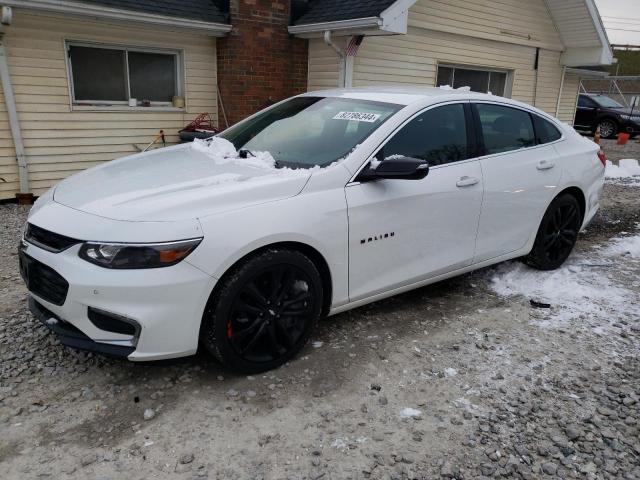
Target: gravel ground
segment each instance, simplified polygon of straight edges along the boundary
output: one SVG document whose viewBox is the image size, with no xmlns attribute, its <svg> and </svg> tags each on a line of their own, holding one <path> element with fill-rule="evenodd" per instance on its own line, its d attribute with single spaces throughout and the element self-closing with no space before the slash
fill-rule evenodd
<svg viewBox="0 0 640 480">
<path fill-rule="evenodd" d="M 638 234 L 640 188 L 607 183 L 601 213 L 583 235 L 567 266 L 552 274 L 536 272 L 514 262 L 465 275 L 327 319 L 298 359 L 275 371 L 253 377 L 229 375 L 203 354 L 181 362 L 141 365 L 77 352 L 61 346 L 25 309 L 25 289 L 18 275 L 15 249 L 27 210 L 13 205 L 0 206 L 0 473 L 2 479 L 264 479 L 426 479 L 539 478 L 640 479 L 640 253 L 626 250 L 624 242 Z M 550 300 L 550 308 L 532 308 L 530 300 Z"/>
</svg>

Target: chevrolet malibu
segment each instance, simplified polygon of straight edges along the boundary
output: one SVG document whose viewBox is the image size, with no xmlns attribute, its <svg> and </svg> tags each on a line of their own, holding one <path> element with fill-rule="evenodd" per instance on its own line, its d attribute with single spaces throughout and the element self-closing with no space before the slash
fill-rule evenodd
<svg viewBox="0 0 640 480">
<path fill-rule="evenodd" d="M 211 139 L 138 154 L 98 166 L 64 180 L 40 197 L 30 212 L 19 251 L 21 272 L 28 287 L 30 310 L 67 345 L 143 362 L 192 355 L 200 344 L 225 366 L 240 372 L 258 372 L 277 367 L 292 358 L 305 345 L 319 319 L 437 281 L 506 260 L 520 258 L 531 267 L 546 270 L 558 268 L 569 257 L 580 231 L 597 212 L 604 175 L 604 157 L 598 146 L 540 110 L 509 99 L 452 89 L 368 88 L 309 93 L 285 100 L 244 120 Z"/>
</svg>

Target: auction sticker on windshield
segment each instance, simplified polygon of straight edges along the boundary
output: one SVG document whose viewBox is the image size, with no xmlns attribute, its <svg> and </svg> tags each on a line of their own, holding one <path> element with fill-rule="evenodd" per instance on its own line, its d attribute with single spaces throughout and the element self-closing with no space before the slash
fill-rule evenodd
<svg viewBox="0 0 640 480">
<path fill-rule="evenodd" d="M 349 120 L 373 123 L 380 118 L 379 114 L 368 113 L 356 112 L 351 112 L 341 111 L 333 117 L 333 119 L 344 120 Z"/>
</svg>

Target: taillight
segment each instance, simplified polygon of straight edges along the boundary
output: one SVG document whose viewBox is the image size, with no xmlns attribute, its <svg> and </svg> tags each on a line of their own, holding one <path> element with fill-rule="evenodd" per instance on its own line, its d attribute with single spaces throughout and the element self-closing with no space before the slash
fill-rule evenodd
<svg viewBox="0 0 640 480">
<path fill-rule="evenodd" d="M 597 154 L 599 159 L 603 165 L 604 166 L 606 166 L 606 160 L 607 162 L 606 156 L 603 150 L 599 150 Z"/>
</svg>

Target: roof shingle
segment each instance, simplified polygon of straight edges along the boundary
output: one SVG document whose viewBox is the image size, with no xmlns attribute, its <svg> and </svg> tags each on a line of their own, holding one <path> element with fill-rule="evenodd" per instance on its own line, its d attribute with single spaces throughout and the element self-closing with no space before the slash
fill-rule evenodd
<svg viewBox="0 0 640 480">
<path fill-rule="evenodd" d="M 356 18 L 377 17 L 385 10 L 395 2 L 395 0 L 352 0 L 348 1 L 340 0 L 317 0 L 310 1 L 306 12 L 293 22 L 296 25 L 302 25 L 356 19 Z"/>
<path fill-rule="evenodd" d="M 214 2 L 214 0 L 80 0 L 81 2 L 99 5 L 104 7 L 121 9 L 180 18 L 204 21 L 214 23 L 229 23 L 228 17 Z"/>
</svg>

